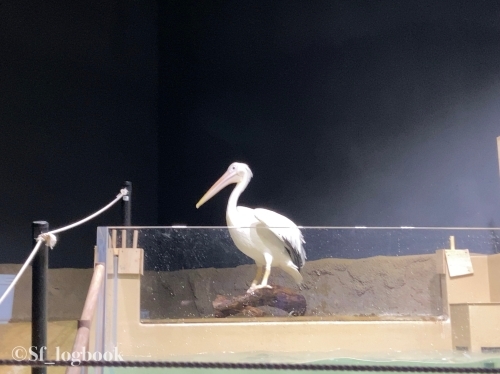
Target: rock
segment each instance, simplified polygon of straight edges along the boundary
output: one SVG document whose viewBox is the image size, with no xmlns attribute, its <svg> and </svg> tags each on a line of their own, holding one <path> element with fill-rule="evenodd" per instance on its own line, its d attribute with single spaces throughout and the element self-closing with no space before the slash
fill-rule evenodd
<svg viewBox="0 0 500 374">
<path fill-rule="evenodd" d="M 218 295 L 212 304 L 215 311 L 214 315 L 218 318 L 222 318 L 241 313 L 245 315 L 245 311 L 253 316 L 263 316 L 264 312 L 255 307 L 267 306 L 279 309 L 284 311 L 289 315 L 304 315 L 306 310 L 306 301 L 304 297 L 288 288 L 277 286 L 271 288 L 257 289 L 255 291 L 231 298 L 222 295 Z"/>
</svg>

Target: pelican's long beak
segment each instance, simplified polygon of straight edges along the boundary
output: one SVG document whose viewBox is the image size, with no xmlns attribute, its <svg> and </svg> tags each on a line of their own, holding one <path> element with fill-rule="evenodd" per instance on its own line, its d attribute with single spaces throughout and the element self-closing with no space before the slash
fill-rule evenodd
<svg viewBox="0 0 500 374">
<path fill-rule="evenodd" d="M 202 205 L 209 200 L 224 188 L 232 183 L 236 183 L 237 175 L 235 171 L 231 171 L 227 170 L 226 173 L 221 176 L 205 194 L 199 201 L 196 205 L 196 208 L 198 208 Z"/>
</svg>

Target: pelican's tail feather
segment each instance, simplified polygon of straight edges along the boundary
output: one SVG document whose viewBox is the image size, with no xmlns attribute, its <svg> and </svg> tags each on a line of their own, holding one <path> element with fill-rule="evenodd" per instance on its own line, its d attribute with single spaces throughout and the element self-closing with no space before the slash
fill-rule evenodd
<svg viewBox="0 0 500 374">
<path fill-rule="evenodd" d="M 283 266 L 282 269 L 293 278 L 298 285 L 301 285 L 303 282 L 303 277 L 302 275 L 295 265 L 291 266 L 289 265 L 287 266 Z"/>
</svg>

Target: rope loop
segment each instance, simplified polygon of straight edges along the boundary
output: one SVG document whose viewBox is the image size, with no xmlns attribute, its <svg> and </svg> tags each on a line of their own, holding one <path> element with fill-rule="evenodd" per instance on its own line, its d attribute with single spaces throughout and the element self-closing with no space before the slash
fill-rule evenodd
<svg viewBox="0 0 500 374">
<path fill-rule="evenodd" d="M 57 242 L 57 238 L 53 233 L 49 232 L 45 233 L 43 233 L 38 236 L 36 240 L 39 241 L 44 241 L 47 246 L 51 249 L 53 249 Z"/>
<path fill-rule="evenodd" d="M 117 197 L 121 197 L 124 196 L 122 197 L 128 196 L 128 190 L 125 188 L 124 188 L 120 190 L 120 192 L 117 196 Z"/>
</svg>

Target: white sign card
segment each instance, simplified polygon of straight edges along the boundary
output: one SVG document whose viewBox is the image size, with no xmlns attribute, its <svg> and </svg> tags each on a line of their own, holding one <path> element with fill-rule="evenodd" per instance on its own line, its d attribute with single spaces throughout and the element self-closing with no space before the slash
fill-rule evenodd
<svg viewBox="0 0 500 374">
<path fill-rule="evenodd" d="M 448 250 L 448 248 L 445 252 L 450 277 L 473 274 L 473 269 L 469 251 L 468 249 L 462 250 L 454 249 Z"/>
</svg>

